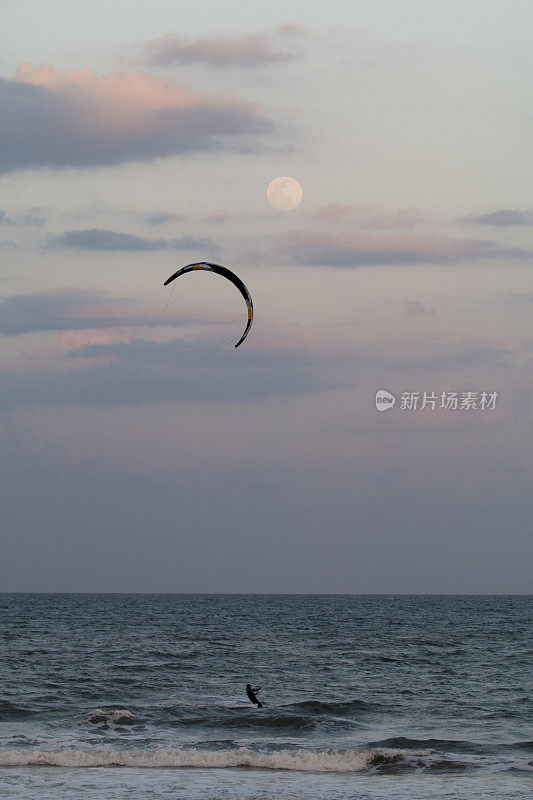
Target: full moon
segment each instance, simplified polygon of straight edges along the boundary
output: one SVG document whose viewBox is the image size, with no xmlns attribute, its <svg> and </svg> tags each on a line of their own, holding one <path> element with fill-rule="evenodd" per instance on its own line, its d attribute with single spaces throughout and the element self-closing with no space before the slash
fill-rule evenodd
<svg viewBox="0 0 533 800">
<path fill-rule="evenodd" d="M 267 197 L 268 201 L 273 208 L 282 211 L 287 211 L 295 208 L 302 202 L 303 192 L 300 183 L 294 178 L 285 176 L 281 176 L 271 181 L 267 189 Z"/>
</svg>

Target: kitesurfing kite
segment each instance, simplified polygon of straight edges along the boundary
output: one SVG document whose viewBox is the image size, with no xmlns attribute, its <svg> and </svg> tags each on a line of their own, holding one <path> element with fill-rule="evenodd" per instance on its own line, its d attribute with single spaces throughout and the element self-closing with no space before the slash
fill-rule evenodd
<svg viewBox="0 0 533 800">
<path fill-rule="evenodd" d="M 217 264 L 206 262 L 201 262 L 190 264 L 183 267 L 176 272 L 167 279 L 164 284 L 166 286 L 175 279 L 188 272 L 195 270 L 206 270 L 214 272 L 226 278 L 234 284 L 241 293 L 245 300 L 248 312 L 248 319 L 246 327 L 243 334 L 239 340 L 235 345 L 236 348 L 242 343 L 247 336 L 252 325 L 253 317 L 253 304 L 251 296 L 247 288 L 237 275 L 227 268 Z"/>
</svg>

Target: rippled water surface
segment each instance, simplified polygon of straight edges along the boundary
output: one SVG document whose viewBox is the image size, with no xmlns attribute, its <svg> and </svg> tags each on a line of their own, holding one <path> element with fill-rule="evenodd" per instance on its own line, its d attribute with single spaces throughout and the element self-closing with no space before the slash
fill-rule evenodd
<svg viewBox="0 0 533 800">
<path fill-rule="evenodd" d="M 0 796 L 25 799 L 127 798 L 325 798 L 437 800 L 441 798 L 523 800 L 532 796 L 533 748 L 531 681 L 531 597 L 107 595 L 0 595 Z M 267 683 L 260 696 L 266 707 L 258 710 L 246 700 L 245 683 Z"/>
</svg>

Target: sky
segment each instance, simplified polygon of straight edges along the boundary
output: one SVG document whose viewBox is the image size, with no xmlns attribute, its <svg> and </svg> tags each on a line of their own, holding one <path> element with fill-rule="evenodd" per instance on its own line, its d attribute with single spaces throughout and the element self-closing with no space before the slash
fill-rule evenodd
<svg viewBox="0 0 533 800">
<path fill-rule="evenodd" d="M 0 13 L 0 445 L 2 504 L 0 591 L 88 592 L 525 593 L 532 592 L 533 246 L 531 47 L 532 7 L 530 2 L 315 0 L 254 5 L 238 0 L 199 0 L 194 4 L 153 0 L 149 10 L 136 0 L 50 1 L 4 0 Z M 255 321 L 246 342 L 234 349 L 247 321 L 242 296 L 220 276 L 194 272 L 165 287 L 162 282 L 182 265 L 202 260 L 224 264 L 240 276 L 254 297 Z M 291 211 L 276 211 L 266 200 L 267 185 L 277 176 L 291 176 L 303 186 L 303 202 Z M 392 393 L 395 407 L 377 410 L 376 392 Z"/>
</svg>

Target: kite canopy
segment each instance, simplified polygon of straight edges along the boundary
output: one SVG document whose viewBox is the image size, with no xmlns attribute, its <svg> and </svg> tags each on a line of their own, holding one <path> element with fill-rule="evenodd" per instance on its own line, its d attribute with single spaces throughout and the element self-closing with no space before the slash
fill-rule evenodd
<svg viewBox="0 0 533 800">
<path fill-rule="evenodd" d="M 205 270 L 214 272 L 226 278 L 234 284 L 241 293 L 245 300 L 248 312 L 248 319 L 246 327 L 242 336 L 235 346 L 238 347 L 244 340 L 247 336 L 252 325 L 253 317 L 253 304 L 251 296 L 247 288 L 237 275 L 227 268 L 217 264 L 206 262 L 201 262 L 190 264 L 181 268 L 167 279 L 164 284 L 166 286 L 175 279 L 188 272 L 196 270 Z"/>
</svg>

